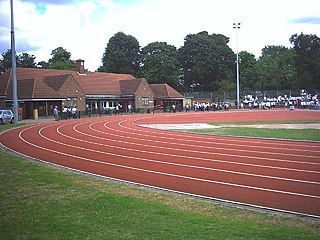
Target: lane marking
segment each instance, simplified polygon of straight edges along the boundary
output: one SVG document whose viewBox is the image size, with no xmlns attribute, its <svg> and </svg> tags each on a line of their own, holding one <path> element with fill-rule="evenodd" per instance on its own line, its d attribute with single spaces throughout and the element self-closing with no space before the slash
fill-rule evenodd
<svg viewBox="0 0 320 240">
<path fill-rule="evenodd" d="M 84 148 L 80 147 L 83 150 L 95 152 L 102 154 L 109 154 L 115 156 L 135 159 L 136 160 L 145 161 L 163 164 L 185 167 L 200 169 L 212 171 L 217 171 L 229 173 L 234 174 L 239 174 L 249 176 L 257 177 L 274 179 L 279 180 L 290 181 L 303 183 L 314 184 L 320 185 L 320 182 L 316 182 L 297 179 L 286 178 L 264 175 L 247 173 L 221 169 L 206 167 L 199 166 L 195 165 L 183 164 L 157 160 L 149 158 L 140 158 L 134 157 L 127 155 L 119 155 L 92 149 Z M 162 155 L 176 157 L 184 158 L 188 157 L 193 159 L 193 157 L 170 154 L 166 154 L 157 152 L 146 151 L 137 149 L 128 148 L 93 142 L 77 138 L 72 137 L 68 135 L 64 134 L 60 131 L 61 127 L 57 128 L 57 132 L 62 136 L 76 141 L 80 141 L 86 143 L 105 147 L 109 147 L 118 149 L 133 152 L 131 151 L 142 153 L 152 154 L 152 155 L 156 154 L 162 156 Z M 72 129 L 76 129 L 76 124 Z M 81 132 L 78 133 L 83 134 Z"/>
<path fill-rule="evenodd" d="M 82 157 L 66 153 L 61 152 L 51 149 L 39 146 L 28 141 L 22 137 L 22 133 L 26 130 L 24 128 L 19 134 L 19 138 L 27 144 L 46 151 L 55 153 L 61 155 L 77 159 L 84 161 L 90 162 L 117 167 L 131 170 L 145 172 L 154 174 L 184 179 L 195 181 L 211 183 L 219 185 L 223 185 L 247 189 L 261 191 L 276 193 L 301 197 L 311 198 L 316 199 L 320 199 L 320 196 L 316 196 L 312 195 L 285 191 L 271 189 L 244 185 L 224 182 L 205 179 L 200 178 L 196 178 L 187 176 L 161 172 L 157 171 L 144 169 L 133 167 L 117 164 L 100 161 Z M 48 138 L 49 141 L 54 142 L 58 144 L 71 147 L 75 147 L 74 145 L 63 144 L 57 141 L 52 140 Z M 40 134 L 41 130 L 47 127 L 44 127 L 39 130 L 39 136 L 46 138 Z M 82 147 L 76 147 L 80 149 Z"/>
<path fill-rule="evenodd" d="M 105 135 L 112 136 L 129 139 L 132 140 L 132 139 L 140 141 L 165 144 L 172 145 L 177 145 L 190 147 L 191 149 L 172 148 L 168 147 L 164 147 L 152 145 L 143 144 L 128 142 L 117 140 L 110 139 L 106 138 L 100 138 L 94 135 L 86 134 L 88 136 L 99 139 L 114 141 L 121 143 L 137 145 L 157 148 L 166 149 L 177 151 L 184 151 L 188 152 L 201 153 L 213 155 L 217 155 L 233 157 L 242 158 L 247 158 L 261 160 L 281 162 L 285 162 L 299 164 L 316 165 L 320 165 L 320 163 L 308 162 L 303 161 L 303 162 L 299 161 L 279 159 L 273 158 L 269 158 L 259 157 L 244 155 L 229 154 L 214 152 L 206 152 L 204 151 L 190 150 L 194 147 L 199 147 L 198 145 L 194 145 L 174 142 L 168 142 L 153 140 L 145 139 L 113 134 L 109 132 L 108 133 L 94 129 L 94 128 L 90 127 L 91 130 L 98 132 Z M 201 148 L 203 148 L 223 150 L 245 152 L 251 152 L 250 151 L 235 149 L 237 150 L 230 149 L 211 147 L 205 147 L 201 146 Z M 106 124 L 105 123 L 106 128 L 110 130 L 114 130 L 113 129 L 106 126 Z M 253 153 L 262 153 L 256 151 Z M 265 152 L 263 153 L 269 154 L 269 152 Z M 90 124 L 90 126 L 91 126 L 96 123 L 92 123 L 94 124 Z M 297 156 L 300 157 L 302 156 Z M 307 171 L 309 170 L 304 170 Z"/>
<path fill-rule="evenodd" d="M 320 142 L 309 141 L 303 142 L 296 140 L 298 141 L 287 139 L 289 140 L 283 139 L 279 140 L 275 139 L 266 139 L 265 141 L 261 141 L 259 138 L 249 141 L 245 138 L 229 136 L 223 136 L 209 135 L 210 136 L 214 137 L 216 139 L 220 139 L 223 141 L 238 142 L 251 143 L 259 143 L 267 145 L 273 145 L 280 146 L 278 145 L 290 146 L 294 148 L 302 144 L 303 144 L 307 145 L 304 147 L 320 149 L 319 148 L 319 146 Z M 197 137 L 196 134 L 189 135 L 181 134 L 181 132 L 164 131 L 160 129 L 156 129 L 144 127 L 136 123 L 138 121 L 148 119 L 152 119 L 152 117 L 145 117 L 147 118 L 134 119 L 131 123 L 132 127 L 133 126 L 137 128 L 130 128 L 128 129 L 133 129 L 135 131 L 144 132 L 148 132 L 150 131 L 145 131 L 141 129 L 158 130 L 160 130 L 156 132 L 162 135 L 171 135 L 176 136 L 176 135 L 195 139 L 200 138 L 198 139 L 203 139 L 203 135 L 202 137 L 199 133 Z M 314 151 L 308 149 L 303 149 L 301 150 L 308 151 Z M 316 152 L 320 152 L 320 151 L 316 150 L 314 150 Z M 289 143 L 283 143 L 285 142 L 291 142 Z M 264 147 L 267 148 L 271 148 L 269 147 Z M 204 136 L 208 137 L 208 135 Z M 246 146 L 248 145 L 244 145 L 242 146 Z M 178 116 L 181 117 L 181 115 Z M 236 138 L 238 139 L 233 139 Z M 291 149 L 294 150 L 296 149 Z"/>
<path fill-rule="evenodd" d="M 179 194 L 185 195 L 189 197 L 209 200 L 237 206 L 252 207 L 250 208 L 260 209 L 277 212 L 288 214 L 292 214 L 300 216 L 315 218 L 320 218 L 320 215 L 317 215 L 288 210 L 269 207 L 247 203 L 218 198 L 202 195 L 185 192 L 149 185 L 137 182 L 120 179 L 106 176 L 70 167 L 65 166 L 55 163 L 33 157 L 11 149 L 7 147 L 0 143 L 1 146 L 6 149 L 17 154 L 27 158 L 47 164 L 61 169 L 70 171 L 79 172 L 79 173 L 112 181 L 139 186 L 157 190 Z"/>
<path fill-rule="evenodd" d="M 187 139 L 177 138 L 176 136 L 184 137 L 193 138 L 192 135 L 197 135 L 195 134 L 189 134 L 185 133 L 184 135 L 178 134 L 173 134 L 172 135 L 170 131 L 157 130 L 159 131 L 151 131 L 154 130 L 149 128 L 149 131 L 141 131 L 149 134 L 149 135 L 137 133 L 133 133 L 129 131 L 124 132 L 124 131 L 112 129 L 115 131 L 117 131 L 133 135 L 136 135 L 148 137 L 156 137 L 154 136 L 156 135 L 151 133 L 161 134 L 165 135 L 165 137 L 159 136 L 157 136 L 157 138 L 162 139 L 172 139 L 186 142 L 192 142 L 192 143 L 196 142 L 201 144 L 202 143 L 208 143 L 212 141 L 209 141 L 213 139 L 212 144 L 218 145 L 229 146 L 233 146 L 258 149 L 256 148 L 258 148 L 274 150 L 284 150 L 288 151 L 288 148 L 270 147 L 258 145 L 253 146 L 249 145 L 238 144 L 228 143 L 228 139 L 224 140 L 224 142 L 222 143 L 216 140 L 213 135 L 207 135 L 203 136 L 200 138 L 199 136 L 195 136 L 196 139 L 205 139 L 203 140 L 199 140 Z M 320 156 L 308 155 L 286 154 L 284 153 L 271 153 L 274 154 L 279 154 L 286 155 L 299 156 L 311 158 L 319 158 L 320 160 Z M 297 149 L 290 149 L 290 151 L 308 152 L 313 153 L 320 153 L 320 151 L 314 150 L 303 149 L 299 149 L 295 148 Z M 126 120 L 122 120 L 118 125 L 122 128 L 128 130 L 132 130 L 130 129 L 136 130 L 133 128 L 129 128 L 125 126 L 124 126 L 120 124 Z M 248 151 L 252 152 L 256 152 L 258 151 L 249 150 L 245 150 Z M 167 135 L 172 136 L 170 135 L 174 136 L 174 138 L 168 137 L 167 136 Z M 264 152 L 260 151 L 258 152 L 265 153 L 270 153 L 268 152 Z M 237 149 L 237 151 L 241 151 L 241 149 Z M 275 143 L 275 145 L 281 145 L 276 143 Z M 254 142 L 250 142 L 251 145 Z M 208 148 L 212 147 L 208 147 L 204 146 L 204 147 Z M 160 133 L 162 132 L 167 132 L 165 133 Z M 300 144 L 302 143 L 296 143 L 300 145 Z M 216 147 L 214 147 L 218 149 L 220 148 Z M 261 142 L 259 143 L 263 143 L 265 142 Z M 241 142 L 243 141 L 238 141 Z M 304 146 L 307 147 L 309 146 Z"/>
<path fill-rule="evenodd" d="M 320 160 L 320 156 L 308 155 L 302 155 L 285 153 L 269 152 L 256 151 L 252 150 L 245 149 L 231 149 L 218 147 L 206 146 L 200 146 L 203 148 L 216 149 L 221 150 L 225 150 L 230 151 L 230 150 L 242 152 L 261 153 L 271 155 L 269 154 L 276 155 L 290 156 L 297 157 L 310 158 L 314 159 L 315 158 L 319 158 Z M 166 137 L 158 137 L 158 136 L 155 138 L 163 139 L 179 141 L 186 142 L 193 142 L 191 143 L 197 142 L 201 144 L 202 143 L 208 143 L 209 138 L 205 140 L 207 141 L 196 141 L 185 139 L 174 138 Z M 118 132 L 137 136 L 150 137 L 154 138 L 156 137 L 153 135 L 146 135 L 135 133 L 134 133 L 127 131 L 123 131 L 112 128 L 107 128 L 116 132 Z M 147 139 L 135 138 L 145 141 L 157 142 L 162 143 L 167 143 L 173 145 L 178 145 L 179 143 L 170 142 L 166 142 L 154 140 Z M 251 147 L 252 149 L 252 146 L 242 145 L 232 144 L 225 144 L 230 146 Z M 212 143 L 212 144 L 223 145 L 225 143 L 213 142 Z M 190 146 L 194 146 L 199 147 L 199 145 L 185 144 L 184 145 Z M 313 164 L 320 165 L 320 163 L 308 163 Z M 288 149 L 281 148 L 277 148 L 282 150 L 286 150 Z M 268 149 L 272 150 L 276 148 L 273 148 L 269 147 Z M 206 137 L 208 137 L 207 134 Z M 255 147 L 258 148 L 260 147 Z"/>
</svg>

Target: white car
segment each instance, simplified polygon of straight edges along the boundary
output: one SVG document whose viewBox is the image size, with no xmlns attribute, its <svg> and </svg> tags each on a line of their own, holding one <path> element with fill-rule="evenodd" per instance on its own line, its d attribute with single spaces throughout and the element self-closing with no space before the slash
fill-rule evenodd
<svg viewBox="0 0 320 240">
<path fill-rule="evenodd" d="M 14 119 L 14 115 L 12 111 L 10 110 L 0 110 L 0 124 L 7 123 L 13 123 Z"/>
</svg>

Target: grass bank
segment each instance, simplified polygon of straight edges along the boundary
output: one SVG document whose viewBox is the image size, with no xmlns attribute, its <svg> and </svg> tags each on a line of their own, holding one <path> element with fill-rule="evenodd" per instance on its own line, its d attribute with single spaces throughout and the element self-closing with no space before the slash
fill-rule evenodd
<svg viewBox="0 0 320 240">
<path fill-rule="evenodd" d="M 303 218 L 283 216 L 227 207 L 174 195 L 118 184 L 64 171 L 18 157 L 0 149 L 0 239 L 320 239 L 320 222 Z"/>
</svg>

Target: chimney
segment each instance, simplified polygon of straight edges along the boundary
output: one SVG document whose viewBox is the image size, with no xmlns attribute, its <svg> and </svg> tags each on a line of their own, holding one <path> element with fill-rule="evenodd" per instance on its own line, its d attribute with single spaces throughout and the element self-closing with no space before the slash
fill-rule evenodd
<svg viewBox="0 0 320 240">
<path fill-rule="evenodd" d="M 84 61 L 85 60 L 79 59 L 77 60 L 76 61 L 76 69 L 79 74 L 85 74 Z"/>
</svg>

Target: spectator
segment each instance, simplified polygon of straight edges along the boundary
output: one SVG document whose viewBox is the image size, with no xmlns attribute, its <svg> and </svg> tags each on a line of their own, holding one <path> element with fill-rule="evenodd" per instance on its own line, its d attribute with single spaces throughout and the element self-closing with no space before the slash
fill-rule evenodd
<svg viewBox="0 0 320 240">
<path fill-rule="evenodd" d="M 57 106 L 55 106 L 53 111 L 54 117 L 54 118 L 56 121 L 59 120 L 59 111 Z"/>
<path fill-rule="evenodd" d="M 77 109 L 75 105 L 71 110 L 72 118 L 75 119 L 77 118 Z"/>
</svg>

